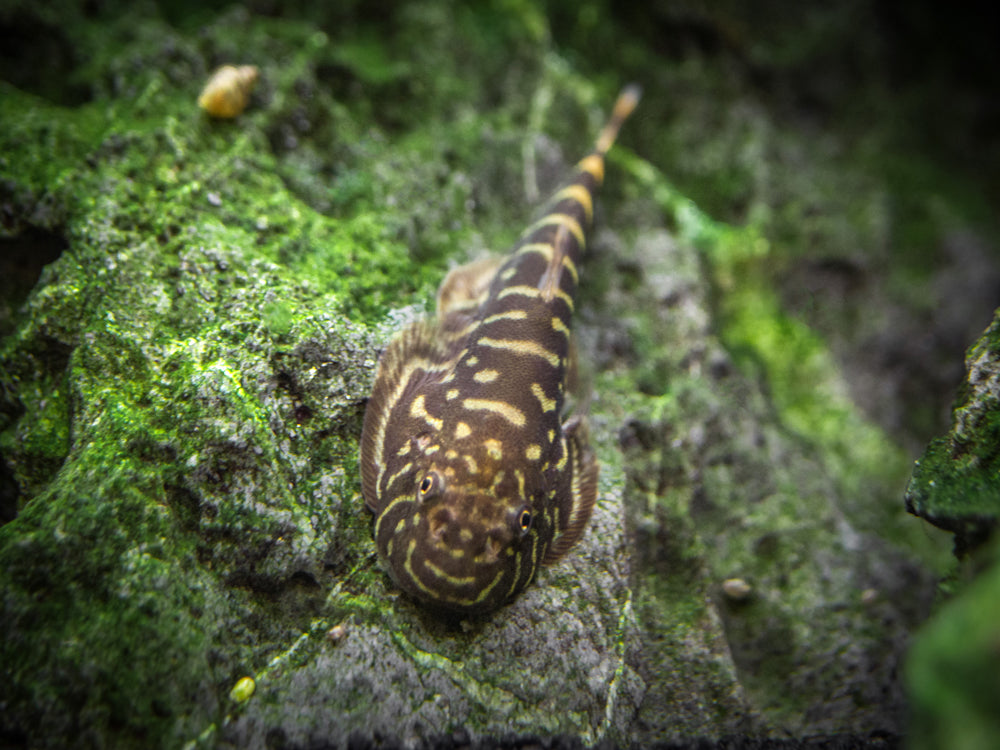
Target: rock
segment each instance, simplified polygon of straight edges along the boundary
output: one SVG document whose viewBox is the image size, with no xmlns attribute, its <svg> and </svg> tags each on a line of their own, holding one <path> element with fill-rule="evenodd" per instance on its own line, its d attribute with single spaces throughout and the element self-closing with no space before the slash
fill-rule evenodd
<svg viewBox="0 0 1000 750">
<path fill-rule="evenodd" d="M 1000 345 L 1000 312 L 966 355 L 966 379 L 954 409 L 952 429 L 946 436 L 933 440 L 915 467 L 905 498 L 910 511 L 954 534 L 954 552 L 964 563 L 944 585 L 949 596 L 918 634 L 906 665 L 906 682 L 912 705 L 914 748 L 933 748 L 944 744 L 968 748 L 989 747 L 999 733 L 1000 657 L 997 650 L 996 627 L 1000 597 L 1000 566 L 997 562 L 995 527 L 1000 516 L 1000 480 L 998 476 L 998 416 L 1000 412 Z"/>
<path fill-rule="evenodd" d="M 896 738 L 903 728 L 899 662 L 934 593 L 934 550 L 896 496 L 907 463 L 900 450 L 858 412 L 821 336 L 782 310 L 765 271 L 784 257 L 751 215 L 767 215 L 755 185 L 823 188 L 792 215 L 833 214 L 825 235 L 878 243 L 822 201 L 825 189 L 853 209 L 885 188 L 857 179 L 838 157 L 814 173 L 813 135 L 781 130 L 727 66 L 668 64 L 640 39 L 626 56 L 655 83 L 609 161 L 596 234 L 582 274 L 577 326 L 583 388 L 576 407 L 587 414 L 602 469 L 595 521 L 580 545 L 506 608 L 476 621 L 445 620 L 404 599 L 378 567 L 357 473 L 357 441 L 377 358 L 394 331 L 424 313 L 448 267 L 510 243 L 542 197 L 586 148 L 618 85 L 590 75 L 553 40 L 556 23 L 530 7 L 456 10 L 431 1 L 407 4 L 383 27 L 343 9 L 315 9 L 316 17 L 258 16 L 239 6 L 213 16 L 194 34 L 147 3 L 109 17 L 67 0 L 56 11 L 22 9 L 4 15 L 5 39 L 50 38 L 40 49 L 22 48 L 0 83 L 0 215 L 12 301 L 0 307 L 0 664 L 0 739 L 31 747 L 592 746 L 847 735 Z M 261 70 L 252 105 L 233 122 L 210 122 L 193 104 L 209 70 L 232 59 Z M 618 49 L 623 28 L 595 20 L 596 48 L 568 29 L 575 50 Z M 725 596 L 719 584 L 739 577 L 753 586 L 747 598 Z M 732 224 L 708 218 L 688 190 L 733 219 Z M 799 144 L 771 160 L 766 148 L 778 142 Z M 791 246 L 802 239 L 789 223 L 779 232 Z"/>
<path fill-rule="evenodd" d="M 948 436 L 934 440 L 914 466 L 913 475 L 906 492 L 907 507 L 911 512 L 954 534 L 956 554 L 960 556 L 982 544 L 995 529 L 1000 518 L 1000 428 L 1000 311 L 967 355 L 965 384 L 954 409 L 952 428 Z"/>
</svg>

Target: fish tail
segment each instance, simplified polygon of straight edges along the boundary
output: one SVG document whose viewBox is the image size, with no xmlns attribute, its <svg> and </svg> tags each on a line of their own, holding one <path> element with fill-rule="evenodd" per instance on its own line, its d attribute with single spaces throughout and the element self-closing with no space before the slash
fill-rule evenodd
<svg viewBox="0 0 1000 750">
<path fill-rule="evenodd" d="M 626 86 L 620 93 L 613 108 L 611 116 L 595 142 L 595 152 L 604 156 L 613 144 L 623 123 L 633 111 L 641 98 L 641 88 L 636 82 Z"/>
</svg>

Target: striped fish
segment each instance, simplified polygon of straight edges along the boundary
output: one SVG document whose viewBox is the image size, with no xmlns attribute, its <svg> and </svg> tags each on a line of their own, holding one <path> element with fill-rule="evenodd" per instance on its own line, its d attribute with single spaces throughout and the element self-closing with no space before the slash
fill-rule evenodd
<svg viewBox="0 0 1000 750">
<path fill-rule="evenodd" d="M 436 319 L 413 324 L 394 339 L 382 355 L 364 421 L 360 456 L 364 501 L 375 516 L 373 534 L 381 562 L 400 589 L 433 608 L 466 614 L 490 611 L 506 603 L 531 582 L 540 565 L 556 562 L 583 536 L 596 499 L 598 468 L 582 419 L 562 415 L 570 350 L 570 329 L 581 256 L 592 219 L 594 196 L 603 179 L 605 155 L 639 98 L 638 87 L 624 88 L 591 153 L 578 163 L 573 180 L 550 198 L 540 219 L 529 227 L 507 257 L 472 263 L 449 272 L 438 291 Z"/>
</svg>

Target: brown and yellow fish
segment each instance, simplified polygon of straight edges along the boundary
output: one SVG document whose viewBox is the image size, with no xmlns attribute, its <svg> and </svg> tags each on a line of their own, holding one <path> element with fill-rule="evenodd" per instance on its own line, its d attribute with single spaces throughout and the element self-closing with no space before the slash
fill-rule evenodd
<svg viewBox="0 0 1000 750">
<path fill-rule="evenodd" d="M 631 86 L 622 91 L 592 153 L 578 163 L 573 181 L 552 195 L 540 219 L 528 227 L 507 258 L 472 263 L 449 272 L 438 292 L 436 320 L 414 323 L 391 342 L 381 358 L 365 416 L 360 455 L 364 499 L 375 517 L 373 534 L 381 561 L 400 588 L 427 605 L 460 613 L 486 612 L 508 602 L 532 580 L 539 566 L 559 560 L 583 535 L 596 500 L 598 467 L 580 418 L 562 418 L 570 346 L 570 327 L 580 259 L 592 219 L 594 194 L 603 181 L 604 157 L 639 98 L 639 87 Z"/>
</svg>

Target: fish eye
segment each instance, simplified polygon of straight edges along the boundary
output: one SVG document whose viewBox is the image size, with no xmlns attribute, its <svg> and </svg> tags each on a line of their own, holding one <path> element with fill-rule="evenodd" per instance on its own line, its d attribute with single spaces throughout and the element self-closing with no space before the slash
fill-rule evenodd
<svg viewBox="0 0 1000 750">
<path fill-rule="evenodd" d="M 526 508 L 521 511 L 518 520 L 519 526 L 522 532 L 526 532 L 530 529 L 532 522 L 532 512 Z"/>
<path fill-rule="evenodd" d="M 426 497 L 437 489 L 440 484 L 440 479 L 436 473 L 432 471 L 427 473 L 421 480 L 418 488 L 420 497 Z"/>
</svg>

